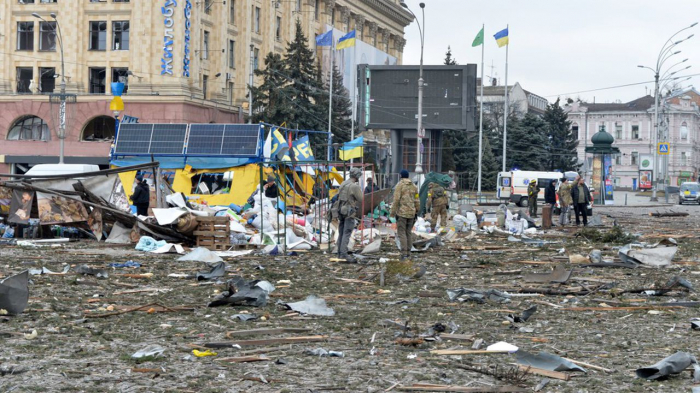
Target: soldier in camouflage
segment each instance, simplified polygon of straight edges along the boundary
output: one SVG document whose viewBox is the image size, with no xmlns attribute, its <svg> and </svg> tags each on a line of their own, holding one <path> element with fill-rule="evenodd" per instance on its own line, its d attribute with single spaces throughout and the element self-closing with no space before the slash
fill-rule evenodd
<svg viewBox="0 0 700 393">
<path fill-rule="evenodd" d="M 431 211 L 431 218 L 432 230 L 435 231 L 437 227 L 438 217 L 440 217 L 440 222 L 442 226 L 446 226 L 447 222 L 447 211 L 448 199 L 445 191 L 443 187 L 435 183 L 431 183 L 429 186 L 429 190 L 427 202 L 427 206 Z"/>
<path fill-rule="evenodd" d="M 337 246 L 339 258 L 349 261 L 355 261 L 348 254 L 348 243 L 353 232 L 358 223 L 358 213 L 361 207 L 363 196 L 362 191 L 358 183 L 358 181 L 361 175 L 361 171 L 357 168 L 351 168 L 349 178 L 342 183 L 339 189 L 338 196 L 339 230 L 339 234 Z"/>
<path fill-rule="evenodd" d="M 397 234 L 400 243 L 402 258 L 408 258 L 412 243 L 412 230 L 416 220 L 420 204 L 418 197 L 418 189 L 410 180 L 408 170 L 401 170 L 401 179 L 397 186 L 395 187 L 393 201 L 391 209 L 390 216 L 396 217 L 397 223 Z"/>
</svg>

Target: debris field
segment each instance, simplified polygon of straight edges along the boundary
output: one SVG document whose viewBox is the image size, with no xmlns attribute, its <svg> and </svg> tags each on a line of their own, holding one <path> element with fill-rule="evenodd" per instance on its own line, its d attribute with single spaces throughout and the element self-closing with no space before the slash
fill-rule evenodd
<svg viewBox="0 0 700 393">
<path fill-rule="evenodd" d="M 699 208 L 673 206 L 673 211 L 690 215 L 649 216 L 650 209 L 610 207 L 597 209 L 604 226 L 554 228 L 523 239 L 488 231 L 465 232 L 426 251 L 413 253 L 410 261 L 400 261 L 393 239 L 385 239 L 381 251 L 353 264 L 339 262 L 323 251 L 296 251 L 288 255 L 262 255 L 256 248 L 245 255 L 223 256 L 225 266 L 197 261 L 178 261 L 179 255 L 146 253 L 122 246 L 86 241 L 50 246 L 0 246 L 0 274 L 5 277 L 30 269 L 30 276 L 28 308 L 19 315 L 0 315 L 3 350 L 0 356 L 0 391 L 165 392 L 329 392 L 442 391 L 467 392 L 690 392 L 693 386 L 694 359 L 681 372 L 656 379 L 639 378 L 635 372 L 680 352 L 700 356 L 700 331 L 693 329 L 693 318 L 700 318 L 700 265 L 698 235 Z M 631 265 L 620 258 L 620 248 L 631 242 L 655 243 L 673 237 L 678 247 L 670 266 Z M 243 288 L 250 293 L 235 301 L 230 298 Z M 541 361 L 561 362 L 548 371 Z"/>
</svg>

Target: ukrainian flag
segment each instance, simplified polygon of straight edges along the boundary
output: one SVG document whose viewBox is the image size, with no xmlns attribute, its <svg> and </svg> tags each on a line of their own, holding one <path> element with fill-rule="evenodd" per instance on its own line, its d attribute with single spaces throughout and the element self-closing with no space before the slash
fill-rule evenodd
<svg viewBox="0 0 700 393">
<path fill-rule="evenodd" d="M 336 47 L 338 50 L 347 48 L 355 46 L 356 36 L 356 31 L 354 30 L 340 38 Z"/>
<path fill-rule="evenodd" d="M 363 155 L 363 146 L 364 140 L 363 135 L 351 141 L 344 143 L 343 146 L 339 150 L 339 158 L 344 161 L 356 158 L 361 158 Z"/>
<path fill-rule="evenodd" d="M 508 28 L 505 29 L 500 31 L 494 35 L 494 37 L 499 47 L 502 47 L 509 44 L 509 35 Z"/>
</svg>

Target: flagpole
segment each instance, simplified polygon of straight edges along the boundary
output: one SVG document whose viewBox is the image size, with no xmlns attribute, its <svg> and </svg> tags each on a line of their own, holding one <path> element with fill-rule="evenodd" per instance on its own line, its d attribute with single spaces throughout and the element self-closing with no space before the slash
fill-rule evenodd
<svg viewBox="0 0 700 393">
<path fill-rule="evenodd" d="M 502 171 L 505 172 L 506 170 L 506 157 L 507 135 L 507 128 L 508 106 L 508 56 L 509 42 L 506 46 L 506 51 L 505 74 L 505 102 L 504 109 L 505 107 L 504 118 L 503 145 L 503 154 Z M 507 24 L 507 29 L 509 27 Z M 482 84 L 483 86 L 483 79 Z M 509 30 L 508 33 L 509 36 Z"/>
<path fill-rule="evenodd" d="M 351 72 L 351 76 L 353 79 L 352 98 L 352 102 L 353 108 L 352 106 L 351 125 L 351 140 L 354 140 L 355 136 L 354 135 L 355 120 L 356 112 L 356 78 L 357 80 L 356 73 L 356 52 L 357 42 L 353 46 L 353 55 L 352 62 L 353 66 Z M 351 163 L 354 163 L 354 159 L 351 159 Z"/>
<path fill-rule="evenodd" d="M 483 106 L 484 96 L 483 98 L 484 90 L 484 48 L 485 46 L 483 36 L 485 35 L 484 26 L 482 23 L 482 41 L 481 77 L 480 100 L 479 132 L 479 142 L 478 165 L 478 188 L 477 195 L 481 195 L 482 189 L 482 170 L 483 148 Z"/>
<path fill-rule="evenodd" d="M 333 38 L 331 38 L 330 55 L 330 66 L 329 89 L 329 105 L 328 128 L 328 139 L 327 160 L 331 162 L 332 156 L 332 111 L 333 89 L 334 60 L 334 45 L 335 43 Z M 332 29 L 331 34 L 332 36 Z"/>
</svg>

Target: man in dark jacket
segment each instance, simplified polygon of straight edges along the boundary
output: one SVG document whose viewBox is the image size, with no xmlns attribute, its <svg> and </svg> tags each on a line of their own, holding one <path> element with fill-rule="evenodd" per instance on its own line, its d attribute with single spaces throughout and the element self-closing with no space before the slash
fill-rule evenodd
<svg viewBox="0 0 700 393">
<path fill-rule="evenodd" d="M 555 227 L 553 220 L 553 216 L 554 208 L 556 204 L 556 184 L 557 180 L 551 180 L 545 189 L 545 203 L 549 204 L 551 208 L 550 211 L 550 220 Z"/>
<path fill-rule="evenodd" d="M 271 175 L 268 175 L 266 184 L 263 186 L 265 197 L 272 199 L 276 199 L 278 196 L 279 190 L 278 192 L 278 187 L 275 180 L 275 176 Z"/>
<path fill-rule="evenodd" d="M 571 193 L 576 217 L 576 225 L 579 226 L 580 222 L 579 215 L 583 215 L 583 222 L 584 226 L 587 226 L 587 208 L 588 204 L 591 200 L 590 192 L 583 179 L 579 177 L 577 182 L 572 185 Z"/>
<path fill-rule="evenodd" d="M 379 191 L 379 187 L 373 183 L 373 179 L 371 178 L 367 178 L 366 180 L 366 184 L 367 184 L 364 190 L 364 194 L 369 194 L 374 192 Z"/>
<path fill-rule="evenodd" d="M 142 216 L 148 216 L 148 212 L 150 197 L 150 188 L 146 180 L 139 176 L 136 178 L 137 184 L 134 192 L 131 197 L 132 202 L 137 209 L 137 215 Z"/>
</svg>

